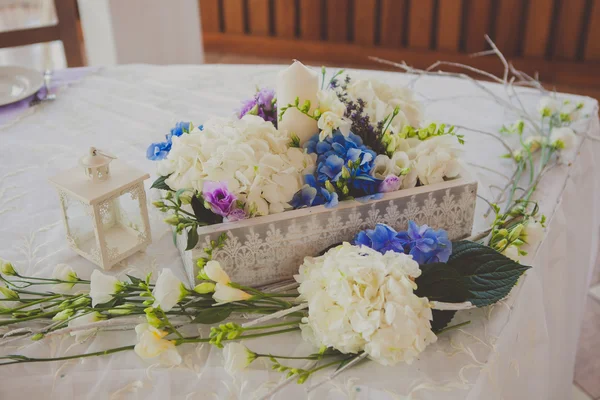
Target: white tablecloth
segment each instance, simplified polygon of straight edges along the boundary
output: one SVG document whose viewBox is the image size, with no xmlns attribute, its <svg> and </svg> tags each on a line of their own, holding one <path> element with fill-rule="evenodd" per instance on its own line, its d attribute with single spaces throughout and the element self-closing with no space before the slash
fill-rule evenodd
<svg viewBox="0 0 600 400">
<path fill-rule="evenodd" d="M 576 346 L 588 282 L 598 246 L 599 228 L 599 143 L 588 140 L 544 177 L 536 196 L 549 222 L 547 237 L 523 262 L 534 265 L 508 299 L 491 308 L 464 313 L 454 321 L 471 320 L 470 326 L 442 335 L 414 364 L 387 368 L 370 361 L 348 371 L 311 394 L 310 399 L 356 399 L 569 399 Z M 57 263 L 70 263 L 82 277 L 88 277 L 94 267 L 67 247 L 56 194 L 45 179 L 61 170 L 73 166 L 90 145 L 107 150 L 149 172 L 155 171 L 153 163 L 145 159 L 145 149 L 150 142 L 160 140 L 175 122 L 188 119 L 199 125 L 211 115 L 228 115 L 260 85 L 273 85 L 279 66 L 181 66 L 159 67 L 134 65 L 108 69 L 87 78 L 60 94 L 56 101 L 42 104 L 35 110 L 0 128 L 0 257 L 11 261 L 24 273 L 48 276 Z M 145 363 L 132 352 L 90 359 L 40 364 L 27 364 L 0 368 L 0 398 L 110 399 L 252 399 L 276 385 L 283 378 L 260 363 L 235 376 L 229 376 L 222 367 L 222 353 L 205 345 L 180 347 L 185 362 L 179 367 L 167 369 Z M 429 78 L 420 80 L 415 87 L 425 101 L 427 118 L 494 132 L 515 118 L 485 97 L 470 83 L 448 78 Z M 503 186 L 503 175 L 510 175 L 509 161 L 499 158 L 506 151 L 490 137 L 466 132 L 466 158 L 480 180 L 479 195 L 494 198 L 492 185 Z M 131 257 L 113 272 L 144 275 L 168 266 L 183 278 L 182 264 L 160 214 L 151 209 L 153 243 L 146 252 Z M 45 357 L 88 352 L 136 343 L 133 332 L 103 333 L 90 342 L 75 346 L 70 338 L 51 339 L 1 351 Z M 258 351 L 300 356 L 311 351 L 295 333 L 247 343 Z M 575 126 L 579 132 L 600 135 L 596 100 L 582 97 L 588 117 Z M 274 397 L 288 400 L 306 398 L 305 386 L 292 384 Z M 412 78 L 398 73 L 364 72 L 371 76 L 402 84 Z M 485 205 L 480 203 L 476 212 L 475 232 L 486 228 L 491 221 L 484 219 Z M 533 112 L 539 96 L 528 90 L 520 97 Z M 495 91 L 502 92 L 501 86 L 489 85 Z"/>
</svg>

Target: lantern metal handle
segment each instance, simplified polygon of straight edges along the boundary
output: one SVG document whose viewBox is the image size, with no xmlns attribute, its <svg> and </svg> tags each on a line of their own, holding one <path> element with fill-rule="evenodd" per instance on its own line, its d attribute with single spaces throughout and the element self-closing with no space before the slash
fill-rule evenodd
<svg viewBox="0 0 600 400">
<path fill-rule="evenodd" d="M 98 149 L 94 147 L 90 147 L 90 155 L 94 156 L 99 155 L 112 159 L 117 159 L 117 157 L 107 152 L 100 149 Z"/>
</svg>

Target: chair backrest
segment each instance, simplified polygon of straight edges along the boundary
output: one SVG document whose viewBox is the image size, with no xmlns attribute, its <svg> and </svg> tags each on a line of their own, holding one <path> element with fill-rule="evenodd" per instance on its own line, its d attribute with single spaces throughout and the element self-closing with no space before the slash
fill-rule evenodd
<svg viewBox="0 0 600 400">
<path fill-rule="evenodd" d="M 205 50 L 270 57 L 298 58 L 303 60 L 382 68 L 369 60 L 367 56 L 377 56 L 396 61 L 404 61 L 418 67 L 425 67 L 440 59 L 466 63 L 496 72 L 501 71 L 502 67 L 498 60 L 489 57 L 473 59 L 468 54 L 488 49 L 483 34 L 489 34 L 507 58 L 511 59 L 517 67 L 531 73 L 538 71 L 542 80 L 577 85 L 600 85 L 600 0 L 199 0 L 204 34 Z"/>
<path fill-rule="evenodd" d="M 84 65 L 84 61 L 81 43 L 78 32 L 77 0 L 55 0 L 54 3 L 58 21 L 56 25 L 44 26 L 6 31 L 0 32 L 0 48 L 14 47 L 40 43 L 50 42 L 58 40 L 62 41 L 65 53 L 66 62 L 69 67 L 75 67 Z"/>
</svg>

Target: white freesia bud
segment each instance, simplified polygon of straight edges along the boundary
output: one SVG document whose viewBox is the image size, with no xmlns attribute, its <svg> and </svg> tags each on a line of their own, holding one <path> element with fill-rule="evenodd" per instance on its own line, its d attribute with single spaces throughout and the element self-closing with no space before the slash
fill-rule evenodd
<svg viewBox="0 0 600 400">
<path fill-rule="evenodd" d="M 522 226 L 524 227 L 520 237 L 525 243 L 532 247 L 540 243 L 544 236 L 544 228 L 540 222 L 533 220 L 529 220 Z"/>
<path fill-rule="evenodd" d="M 244 369 L 252 363 L 257 358 L 257 354 L 251 351 L 245 346 L 236 342 L 232 342 L 225 345 L 223 352 L 224 359 L 225 361 L 224 366 L 226 370 L 230 375 L 234 375 L 235 373 Z"/>
<path fill-rule="evenodd" d="M 92 307 L 94 307 L 98 304 L 103 304 L 112 300 L 114 294 L 120 292 L 123 288 L 123 284 L 116 277 L 103 274 L 97 270 L 94 270 L 91 276 L 90 287 L 90 296 L 92 300 Z"/>
<path fill-rule="evenodd" d="M 173 341 L 165 339 L 163 338 L 168 335 L 168 333 L 155 328 L 146 323 L 143 323 L 136 326 L 135 330 L 137 334 L 138 342 L 135 346 L 134 350 L 138 356 L 144 359 L 152 359 L 158 357 L 162 365 L 171 366 L 180 364 L 182 360 Z"/>
<path fill-rule="evenodd" d="M 204 271 L 208 278 L 213 281 L 221 284 L 226 285 L 231 282 L 230 278 L 220 265 L 221 264 L 217 261 L 212 260 L 207 262 L 206 266 L 204 267 Z"/>
<path fill-rule="evenodd" d="M 502 253 L 502 254 L 514 261 L 519 263 L 520 257 L 519 250 L 517 246 L 513 245 L 509 245 Z"/>
<path fill-rule="evenodd" d="M 197 293 L 201 294 L 205 294 L 212 293 L 215 291 L 215 284 L 211 282 L 204 282 L 195 286 L 193 290 Z"/>
<path fill-rule="evenodd" d="M 159 277 L 158 278 L 152 293 L 155 299 L 153 306 L 155 308 L 160 307 L 163 311 L 168 312 L 180 301 L 187 296 L 189 292 L 184 285 L 173 273 L 170 269 L 163 269 Z"/>
<path fill-rule="evenodd" d="M 55 291 L 61 292 L 65 292 L 71 289 L 75 284 L 78 280 L 78 277 L 74 270 L 70 266 L 66 264 L 57 264 L 54 269 L 52 274 L 52 278 L 59 280 L 74 283 L 63 283 L 54 285 Z"/>
<path fill-rule="evenodd" d="M 215 289 L 213 296 L 214 301 L 215 300 L 220 304 L 238 301 L 244 301 L 249 299 L 253 296 L 239 289 L 231 287 L 225 284 L 217 283 Z"/>
<path fill-rule="evenodd" d="M 551 133 L 550 140 L 551 144 L 558 149 L 562 150 L 566 150 L 572 148 L 575 144 L 576 140 L 576 136 L 574 132 L 571 128 L 565 127 L 561 127 L 559 128 L 554 128 Z"/>
<path fill-rule="evenodd" d="M 68 328 L 76 328 L 80 326 L 88 325 L 105 319 L 105 316 L 96 311 L 92 312 L 80 312 L 72 319 L 68 323 Z M 70 333 L 71 336 L 75 336 L 77 342 L 80 343 L 86 340 L 96 332 L 96 329 L 91 328 L 93 329 L 77 330 Z"/>
<path fill-rule="evenodd" d="M 551 116 L 559 110 L 560 106 L 559 101 L 551 97 L 543 97 L 540 101 L 538 105 L 538 110 L 541 115 L 545 117 Z"/>
<path fill-rule="evenodd" d="M 3 297 L 2 298 L 14 300 L 19 300 L 19 296 L 16 292 L 9 288 L 4 286 L 0 286 L 0 293 Z"/>
<path fill-rule="evenodd" d="M 0 259 L 0 272 L 5 275 L 10 276 L 16 276 L 17 274 L 12 264 L 13 263 L 7 262 L 5 261 Z"/>
</svg>

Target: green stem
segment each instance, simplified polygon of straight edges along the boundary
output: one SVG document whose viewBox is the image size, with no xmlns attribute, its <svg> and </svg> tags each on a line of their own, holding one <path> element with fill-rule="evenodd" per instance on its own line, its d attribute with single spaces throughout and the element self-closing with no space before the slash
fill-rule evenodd
<svg viewBox="0 0 600 400">
<path fill-rule="evenodd" d="M 57 295 L 52 296 L 45 298 L 44 298 L 30 302 L 9 310 L 7 311 L 0 312 L 0 314 L 9 314 L 15 311 L 32 306 L 33 305 L 39 304 L 53 300 L 57 298 L 62 297 L 63 296 L 59 294 Z"/>
<path fill-rule="evenodd" d="M 7 320 L 0 320 L 0 326 L 10 325 L 10 324 L 37 319 L 52 316 L 54 315 L 58 312 L 54 311 L 53 312 L 49 312 L 35 315 L 27 317 L 15 319 Z"/>
<path fill-rule="evenodd" d="M 462 323 L 461 323 L 448 327 L 445 328 L 437 332 L 436 333 L 437 336 L 445 332 L 451 331 L 451 330 L 460 328 L 461 327 L 468 325 L 472 322 L 470 321 L 466 321 Z"/>
<path fill-rule="evenodd" d="M 79 358 L 83 358 L 113 354 L 115 353 L 134 349 L 135 345 L 131 345 L 92 353 L 82 354 L 69 356 L 50 358 L 33 358 L 22 356 L 16 356 L 11 355 L 2 357 L 0 359 L 11 359 L 15 361 L 0 363 L 0 366 L 22 363 L 35 362 L 40 362 L 61 361 Z M 20 359 L 15 360 L 15 356 Z"/>
<path fill-rule="evenodd" d="M 245 331 L 252 330 L 261 330 L 279 327 L 291 325 L 297 325 L 301 323 L 301 320 L 297 320 L 293 321 L 283 322 L 281 323 L 268 325 L 264 325 L 252 327 L 243 328 L 241 329 Z"/>
<path fill-rule="evenodd" d="M 231 340 L 239 340 L 255 338 L 291 332 L 299 330 L 299 328 L 291 328 L 280 330 L 262 333 L 246 335 L 243 335 Z M 186 343 L 205 343 L 210 342 L 211 338 L 186 338 L 184 339 L 179 339 L 175 340 L 175 344 L 178 345 Z M 223 341 L 227 341 L 231 339 L 224 338 Z"/>
</svg>

